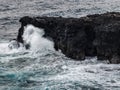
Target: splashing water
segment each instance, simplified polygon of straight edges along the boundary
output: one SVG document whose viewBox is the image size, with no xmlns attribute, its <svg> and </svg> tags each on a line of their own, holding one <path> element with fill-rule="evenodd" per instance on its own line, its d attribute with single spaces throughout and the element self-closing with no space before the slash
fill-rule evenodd
<svg viewBox="0 0 120 90">
<path fill-rule="evenodd" d="M 30 46 L 30 51 L 35 52 L 39 51 L 43 52 L 51 50 L 51 51 L 55 51 L 54 49 L 54 45 L 53 41 L 49 40 L 48 39 L 43 37 L 43 36 L 45 33 L 43 29 L 38 29 L 40 28 L 35 27 L 32 25 L 26 25 L 28 26 L 24 27 L 24 32 L 23 37 L 22 35 L 24 41 L 24 45 L 20 43 L 19 43 L 15 40 L 11 40 L 8 44 L 8 42 L 1 43 L 0 46 L 1 49 L 0 50 L 1 55 L 3 53 L 9 54 L 10 53 L 15 53 L 21 51 L 25 51 L 25 47 L 23 46 L 28 45 Z"/>
<path fill-rule="evenodd" d="M 39 29 L 33 26 L 29 25 L 25 27 L 26 32 L 26 35 L 25 32 L 23 36 L 26 43 L 26 44 L 30 44 L 30 49 L 26 50 L 24 46 L 22 46 L 18 48 L 17 47 L 16 41 L 14 42 L 10 42 L 5 40 L 16 38 L 17 32 L 18 27 L 20 27 L 18 21 L 22 16 L 52 16 L 73 17 L 77 18 L 90 14 L 95 14 L 114 11 L 120 12 L 120 0 L 0 0 L 0 41 L 0 90 L 120 90 L 120 64 L 114 65 L 116 64 L 109 64 L 108 65 L 106 61 L 97 61 L 97 57 L 88 58 L 87 57 L 85 61 L 76 61 L 65 57 L 62 53 L 54 51 L 53 47 L 54 43 L 51 41 L 43 37 L 44 33 L 44 29 Z M 33 29 L 31 30 L 26 30 L 26 29 Z M 10 44 L 10 48 L 8 47 Z M 38 50 L 38 52 L 35 51 Z"/>
<path fill-rule="evenodd" d="M 26 49 L 25 49 L 21 43 L 20 46 L 18 46 L 18 44 L 15 42 L 14 41 L 11 41 L 11 42 L 2 42 L 2 43 L 0 43 L 0 54 L 11 54 L 11 53 L 17 53 L 17 52 L 20 52 Z M 19 47 L 19 48 L 18 48 Z"/>
<path fill-rule="evenodd" d="M 70 59 L 66 57 L 61 53 L 54 50 L 53 46 L 55 46 L 53 42 L 43 37 L 45 33 L 43 29 L 40 29 L 35 27 L 31 25 L 29 25 L 25 27 L 25 31 L 24 32 L 23 37 L 25 44 L 30 44 L 30 49 L 26 50 L 24 46 L 22 45 L 18 48 L 16 41 L 6 42 L 1 42 L 0 45 L 0 86 L 1 90 L 119 90 L 120 82 L 120 77 L 119 79 L 120 71 L 120 65 L 113 65 L 115 64 L 108 65 L 106 61 L 100 62 L 102 61 L 97 61 L 97 57 L 90 58 L 86 58 L 86 60 L 84 61 L 77 61 Z M 7 46 L 11 45 L 9 46 L 13 48 L 12 49 Z"/>
<path fill-rule="evenodd" d="M 34 51 L 39 50 L 43 51 L 48 50 L 54 50 L 54 43 L 51 41 L 43 37 L 44 33 L 45 34 L 44 30 L 33 26 L 34 25 L 27 25 L 24 29 L 23 39 L 25 43 L 25 44 L 29 44 L 30 45 L 30 49 L 32 50 L 36 50 Z"/>
</svg>

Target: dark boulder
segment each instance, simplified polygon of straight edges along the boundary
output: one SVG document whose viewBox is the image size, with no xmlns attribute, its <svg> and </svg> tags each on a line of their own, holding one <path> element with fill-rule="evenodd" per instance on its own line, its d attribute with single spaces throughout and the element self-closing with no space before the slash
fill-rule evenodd
<svg viewBox="0 0 120 90">
<path fill-rule="evenodd" d="M 19 43 L 20 42 L 23 43 L 22 35 L 23 35 L 24 30 L 24 26 L 31 24 L 37 27 L 42 28 L 45 30 L 45 34 L 44 37 L 51 37 L 53 40 L 55 44 L 55 46 L 54 46 L 56 50 L 61 49 L 62 52 L 68 57 L 78 60 L 84 60 L 85 58 L 85 56 L 97 56 L 98 58 L 98 60 L 107 60 L 107 58 L 110 62 L 111 63 L 120 63 L 120 39 L 119 41 L 120 33 L 120 13 L 110 12 L 112 13 L 89 15 L 85 17 L 77 18 L 71 18 L 53 17 L 30 17 L 26 16 L 20 19 L 21 25 L 20 29 L 19 30 L 17 39 Z"/>
</svg>

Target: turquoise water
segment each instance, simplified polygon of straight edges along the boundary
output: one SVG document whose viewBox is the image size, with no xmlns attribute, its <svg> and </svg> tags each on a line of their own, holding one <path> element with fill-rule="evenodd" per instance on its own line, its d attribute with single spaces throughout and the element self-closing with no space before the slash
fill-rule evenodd
<svg viewBox="0 0 120 90">
<path fill-rule="evenodd" d="M 27 15 L 32 16 L 52 16 L 75 17 L 79 17 L 84 16 L 88 14 L 101 13 L 113 11 L 117 11 L 120 12 L 120 1 L 118 0 L 0 0 L 0 90 L 120 90 L 120 65 L 118 64 L 108 64 L 107 60 L 103 61 L 97 61 L 97 57 L 86 57 L 86 61 L 76 61 L 66 57 L 59 51 L 58 52 L 51 49 L 50 50 L 46 47 L 46 43 L 49 47 L 53 44 L 40 37 L 40 40 L 45 40 L 46 42 L 41 43 L 43 44 L 40 48 L 47 48 L 40 51 L 36 51 L 31 49 L 29 50 L 25 50 L 25 48 L 21 47 L 17 49 L 12 49 L 12 50 L 8 48 L 9 40 L 17 37 L 18 28 L 20 27 L 20 23 L 18 22 L 20 18 Z M 37 40 L 32 38 L 31 42 L 35 49 L 36 46 L 33 43 L 38 41 Z M 45 45 L 45 47 L 42 46 Z"/>
<path fill-rule="evenodd" d="M 35 52 L 28 50 L 28 51 L 23 49 L 21 50 L 15 49 L 17 50 L 14 50 L 9 53 L 8 52 L 4 54 L 2 52 L 0 55 L 0 90 L 108 90 L 106 89 L 113 90 L 119 90 L 120 88 L 120 77 L 119 79 L 120 71 L 120 65 L 111 64 L 107 64 L 107 62 L 105 61 L 101 62 L 96 60 L 96 57 L 91 58 L 87 57 L 85 61 L 76 61 L 68 58 L 64 56 L 61 52 L 51 51 L 46 51 L 42 52 L 38 51 L 39 52 Z"/>
</svg>

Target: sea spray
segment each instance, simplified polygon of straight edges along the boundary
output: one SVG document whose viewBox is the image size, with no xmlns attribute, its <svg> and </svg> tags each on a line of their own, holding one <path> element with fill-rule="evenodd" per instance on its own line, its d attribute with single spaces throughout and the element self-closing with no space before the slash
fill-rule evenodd
<svg viewBox="0 0 120 90">
<path fill-rule="evenodd" d="M 24 31 L 23 38 L 24 42 L 23 44 L 18 42 L 14 39 L 8 42 L 4 42 L 0 43 L 0 54 L 8 54 L 22 52 L 26 52 L 25 47 L 25 45 L 29 45 L 30 47 L 30 49 L 26 51 L 32 52 L 35 52 L 40 51 L 42 54 L 42 52 L 45 53 L 50 53 L 47 51 L 55 51 L 54 49 L 54 45 L 53 41 L 50 40 L 42 36 L 45 34 L 45 33 L 43 29 L 35 27 L 32 25 L 26 25 L 28 26 L 24 27 Z"/>
<path fill-rule="evenodd" d="M 24 33 L 22 37 L 23 37 L 24 43 L 25 45 L 29 45 L 30 46 L 30 50 L 38 51 L 39 49 L 39 51 L 54 50 L 54 43 L 46 38 L 42 36 L 45 34 L 45 33 L 43 29 L 42 28 L 38 28 L 32 25 L 26 25 L 28 26 L 24 27 Z"/>
</svg>

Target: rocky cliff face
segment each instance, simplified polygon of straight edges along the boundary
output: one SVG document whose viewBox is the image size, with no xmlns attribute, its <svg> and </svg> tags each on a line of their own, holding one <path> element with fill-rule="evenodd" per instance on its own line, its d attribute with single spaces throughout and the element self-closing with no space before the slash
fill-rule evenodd
<svg viewBox="0 0 120 90">
<path fill-rule="evenodd" d="M 19 28 L 18 36 L 17 38 L 18 42 L 24 42 L 22 38 L 22 37 L 24 30 L 24 26 L 28 25 L 26 24 L 31 24 L 37 27 L 42 28 L 45 30 L 45 34 L 44 37 L 51 37 L 53 40 L 55 44 L 55 46 L 54 46 L 56 50 L 61 49 L 62 52 L 68 57 L 78 60 L 84 60 L 86 56 L 97 56 L 98 58 L 98 60 L 107 60 L 107 58 L 110 62 L 111 63 L 120 63 L 120 21 L 120 13 L 116 13 L 112 12 L 110 13 L 90 15 L 89 15 L 85 17 L 77 18 L 71 18 L 53 17 L 30 17 L 26 16 L 20 19 L 21 25 L 20 30 Z"/>
</svg>

